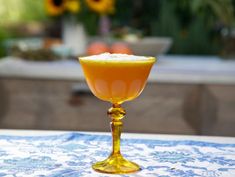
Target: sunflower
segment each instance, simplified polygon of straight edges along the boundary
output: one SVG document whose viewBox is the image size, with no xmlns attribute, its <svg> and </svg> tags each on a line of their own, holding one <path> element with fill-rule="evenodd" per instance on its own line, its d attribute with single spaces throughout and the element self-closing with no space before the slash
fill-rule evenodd
<svg viewBox="0 0 235 177">
<path fill-rule="evenodd" d="M 77 0 L 66 0 L 65 2 L 65 6 L 66 10 L 67 10 L 72 13 L 76 13 L 80 11 L 80 2 Z"/>
<path fill-rule="evenodd" d="M 115 0 L 86 0 L 87 5 L 94 11 L 102 15 L 107 14 L 113 13 L 114 11 L 114 6 Z"/>
<path fill-rule="evenodd" d="M 64 0 L 45 0 L 45 6 L 48 13 L 49 14 L 53 16 L 56 16 L 62 14 L 64 10 Z"/>
<path fill-rule="evenodd" d="M 80 1 L 78 0 L 45 0 L 45 4 L 46 8 L 47 11 L 50 15 L 55 16 L 61 15 L 65 10 L 66 12 L 66 10 L 72 13 L 77 13 L 80 9 Z"/>
</svg>

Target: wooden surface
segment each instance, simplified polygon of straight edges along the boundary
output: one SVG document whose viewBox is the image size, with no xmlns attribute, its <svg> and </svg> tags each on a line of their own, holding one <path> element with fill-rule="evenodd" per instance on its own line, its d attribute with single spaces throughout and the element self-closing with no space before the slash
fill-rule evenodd
<svg viewBox="0 0 235 177">
<path fill-rule="evenodd" d="M 217 135 L 235 136 L 235 132 L 234 128 L 235 122 L 235 92 L 234 85 L 218 85 L 162 83 L 150 82 L 146 87 L 140 97 L 133 101 L 125 103 L 123 106 L 127 111 L 127 115 L 124 119 L 124 130 L 127 132 L 153 133 L 190 134 Z M 109 131 L 109 119 L 106 115 L 106 111 L 111 105 L 96 98 L 89 92 L 73 94 L 73 89 L 74 85 L 80 83 L 76 81 L 17 79 L 9 78 L 0 78 L 0 128 L 38 129 L 70 130 L 91 131 Z"/>
</svg>

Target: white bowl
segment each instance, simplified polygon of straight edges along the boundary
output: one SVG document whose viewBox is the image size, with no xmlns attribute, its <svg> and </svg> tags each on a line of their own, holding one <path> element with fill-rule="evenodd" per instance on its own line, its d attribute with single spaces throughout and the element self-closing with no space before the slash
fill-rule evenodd
<svg viewBox="0 0 235 177">
<path fill-rule="evenodd" d="M 132 50 L 135 55 L 156 56 L 157 55 L 166 53 L 169 49 L 172 43 L 172 39 L 167 37 L 146 37 L 134 42 L 126 42 Z"/>
<path fill-rule="evenodd" d="M 88 44 L 93 42 L 96 41 L 100 41 L 105 42 L 111 46 L 113 44 L 117 42 L 121 42 L 127 44 L 131 49 L 135 55 L 154 56 L 166 53 L 169 49 L 172 44 L 172 39 L 168 37 L 146 37 L 139 39 L 133 40 L 135 41 L 118 40 L 111 38 L 105 38 L 97 37 L 98 36 L 89 38 L 89 42 Z"/>
</svg>

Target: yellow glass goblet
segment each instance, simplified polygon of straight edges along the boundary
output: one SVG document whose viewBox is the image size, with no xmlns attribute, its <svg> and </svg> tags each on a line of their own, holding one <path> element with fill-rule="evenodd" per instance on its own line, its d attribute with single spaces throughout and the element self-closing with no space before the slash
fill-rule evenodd
<svg viewBox="0 0 235 177">
<path fill-rule="evenodd" d="M 111 127 L 113 142 L 113 149 L 111 154 L 106 160 L 93 164 L 92 168 L 96 171 L 104 173 L 117 174 L 122 174 L 135 172 L 140 170 L 140 166 L 135 163 L 127 160 L 121 155 L 120 148 L 120 139 L 122 126 L 123 124 L 121 120 L 123 119 L 126 113 L 124 109 L 121 106 L 122 102 L 129 101 L 139 96 L 143 89 L 146 83 L 148 76 L 153 65 L 156 60 L 154 57 L 150 57 L 138 56 L 122 54 L 113 54 L 105 53 L 103 54 L 85 57 L 80 57 L 79 60 L 81 65 L 88 85 L 94 95 L 100 99 L 106 101 L 111 102 L 113 106 L 108 110 L 108 114 L 112 119 L 111 123 Z"/>
</svg>

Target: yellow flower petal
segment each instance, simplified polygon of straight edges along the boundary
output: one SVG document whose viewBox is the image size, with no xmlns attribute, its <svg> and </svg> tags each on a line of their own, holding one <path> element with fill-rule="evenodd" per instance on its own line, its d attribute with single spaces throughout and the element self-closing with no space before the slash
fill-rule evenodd
<svg viewBox="0 0 235 177">
<path fill-rule="evenodd" d="M 81 7 L 80 6 L 80 2 L 77 0 L 66 0 L 65 6 L 67 10 L 73 13 L 75 13 L 79 12 Z"/>
<path fill-rule="evenodd" d="M 45 7 L 49 15 L 51 15 L 56 16 L 61 14 L 61 12 L 62 14 L 64 10 L 64 6 L 63 3 L 64 5 L 64 0 L 45 0 Z"/>
<path fill-rule="evenodd" d="M 107 14 L 112 13 L 114 12 L 114 8 L 115 0 L 86 0 L 86 2 L 89 7 L 89 8 L 98 13 L 103 14 Z"/>
</svg>

